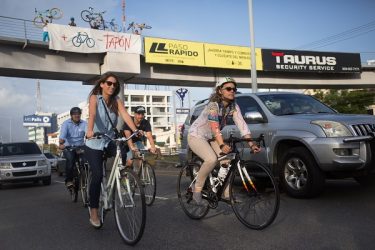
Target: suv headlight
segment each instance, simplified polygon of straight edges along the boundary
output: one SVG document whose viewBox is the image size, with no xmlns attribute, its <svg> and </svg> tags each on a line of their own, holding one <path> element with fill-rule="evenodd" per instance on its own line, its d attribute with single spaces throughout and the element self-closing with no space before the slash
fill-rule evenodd
<svg viewBox="0 0 375 250">
<path fill-rule="evenodd" d="M 0 162 L 0 169 L 11 169 L 12 165 L 11 167 L 11 163 L 6 163 Z"/>
<path fill-rule="evenodd" d="M 37 163 L 38 166 L 45 165 L 49 165 L 47 161 L 48 160 L 38 160 Z"/>
<path fill-rule="evenodd" d="M 322 120 L 318 120 L 316 121 L 312 121 L 311 123 L 319 126 L 322 128 L 327 137 L 343 137 L 352 136 L 351 132 L 341 123 L 333 121 Z"/>
</svg>

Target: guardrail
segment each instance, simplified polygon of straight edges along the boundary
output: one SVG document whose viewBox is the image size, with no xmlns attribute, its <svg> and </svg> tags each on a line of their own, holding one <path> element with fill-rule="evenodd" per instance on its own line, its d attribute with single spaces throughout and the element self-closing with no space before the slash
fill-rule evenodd
<svg viewBox="0 0 375 250">
<path fill-rule="evenodd" d="M 27 20 L 23 19 L 10 17 L 0 16 L 0 36 L 5 37 L 18 38 L 27 40 L 31 40 L 42 41 L 42 33 L 43 33 L 42 29 L 36 27 L 31 20 Z"/>
</svg>

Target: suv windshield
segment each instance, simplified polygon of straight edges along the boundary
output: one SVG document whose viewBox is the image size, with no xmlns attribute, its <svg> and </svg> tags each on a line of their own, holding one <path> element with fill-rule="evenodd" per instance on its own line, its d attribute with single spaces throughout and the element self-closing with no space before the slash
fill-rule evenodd
<svg viewBox="0 0 375 250">
<path fill-rule="evenodd" d="M 38 146 L 34 143 L 10 143 L 8 144 L 1 144 L 0 147 L 0 156 L 23 155 L 28 154 L 41 154 L 41 152 Z"/>
<path fill-rule="evenodd" d="M 286 115 L 300 114 L 317 113 L 328 113 L 332 114 L 337 112 L 332 109 L 311 96 L 298 94 L 271 94 L 267 95 L 260 95 L 258 96 L 272 114 L 279 116 Z"/>
<path fill-rule="evenodd" d="M 54 159 L 55 157 L 50 153 L 44 153 L 45 156 L 49 159 Z"/>
</svg>

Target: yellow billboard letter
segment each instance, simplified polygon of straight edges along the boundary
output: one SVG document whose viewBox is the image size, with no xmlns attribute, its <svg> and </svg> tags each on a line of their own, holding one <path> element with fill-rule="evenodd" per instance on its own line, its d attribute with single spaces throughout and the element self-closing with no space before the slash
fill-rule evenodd
<svg viewBox="0 0 375 250">
<path fill-rule="evenodd" d="M 145 37 L 145 51 L 146 63 L 174 64 L 178 65 L 199 66 L 204 66 L 204 56 L 203 43 L 191 42 L 175 40 L 153 38 Z"/>
</svg>

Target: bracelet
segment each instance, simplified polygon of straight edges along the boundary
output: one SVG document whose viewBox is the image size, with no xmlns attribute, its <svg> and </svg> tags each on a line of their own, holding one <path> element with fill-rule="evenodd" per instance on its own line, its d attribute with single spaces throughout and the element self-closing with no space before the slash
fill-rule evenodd
<svg viewBox="0 0 375 250">
<path fill-rule="evenodd" d="M 137 129 L 132 132 L 134 133 L 138 133 L 140 131 Z"/>
<path fill-rule="evenodd" d="M 226 144 L 222 144 L 218 147 L 220 147 L 221 150 L 225 145 Z"/>
</svg>

